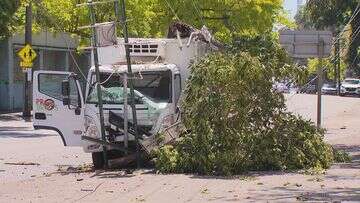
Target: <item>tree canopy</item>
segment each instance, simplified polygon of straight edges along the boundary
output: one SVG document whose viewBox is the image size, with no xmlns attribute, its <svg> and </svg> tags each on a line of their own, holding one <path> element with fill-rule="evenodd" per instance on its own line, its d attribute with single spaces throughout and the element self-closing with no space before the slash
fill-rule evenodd
<svg viewBox="0 0 360 203">
<path fill-rule="evenodd" d="M 349 20 L 356 8 L 359 0 L 320 0 L 322 1 L 316 0 L 309 0 L 305 8 L 311 19 L 314 24 L 315 28 L 322 29 L 334 26 L 338 28 L 342 27 L 345 23 L 349 21 Z"/>
<path fill-rule="evenodd" d="M 315 26 L 316 26 L 314 22 L 312 20 L 308 9 L 305 8 L 307 7 L 301 7 L 296 14 L 294 18 L 297 26 L 297 30 L 298 29 L 302 30 L 300 29 L 311 30 L 316 29 Z"/>
<path fill-rule="evenodd" d="M 12 28 L 12 23 L 15 19 L 13 18 L 14 14 L 17 10 L 20 4 L 19 0 L 1 0 L 0 3 L 0 39 L 4 37 L 8 36 Z"/>
<path fill-rule="evenodd" d="M 164 36 L 170 23 L 175 20 L 179 20 L 199 28 L 204 24 L 214 33 L 217 38 L 225 41 L 230 39 L 235 35 L 258 35 L 272 31 L 275 23 L 289 24 L 288 20 L 282 6 L 284 0 L 227 0 L 223 1 L 213 0 L 181 0 L 177 1 L 163 0 L 133 0 L 131 1 L 126 1 L 130 36 L 135 37 L 157 37 Z M 63 31 L 73 33 L 82 36 L 87 36 L 87 32 L 83 30 L 79 30 L 77 27 L 90 24 L 90 21 L 87 8 L 79 8 L 75 5 L 84 1 L 80 0 L 33 0 L 34 14 L 36 27 L 52 29 L 54 31 Z M 112 4 L 96 6 L 96 16 L 98 22 L 113 21 L 115 18 Z M 18 12 L 24 12 L 21 8 Z"/>
<path fill-rule="evenodd" d="M 333 31 L 335 35 L 339 34 L 343 30 L 350 28 L 351 33 L 348 45 L 348 51 L 347 58 L 348 68 L 354 72 L 358 75 L 360 75 L 360 69 L 359 65 L 360 61 L 360 57 L 358 55 L 358 50 L 360 46 L 360 1 L 358 0 L 309 0 L 304 9 L 303 14 L 299 13 L 298 17 L 297 22 L 303 22 L 308 27 L 313 27 L 317 29 L 329 29 Z"/>
<path fill-rule="evenodd" d="M 212 53 L 192 66 L 191 75 L 185 89 L 186 94 L 181 103 L 182 119 L 185 130 L 172 147 L 168 145 L 154 152 L 156 168 L 161 172 L 168 173 L 193 173 L 209 175 L 234 175 L 249 171 L 311 169 L 325 169 L 331 166 L 334 158 L 332 147 L 323 141 L 323 131 L 319 130 L 310 122 L 286 112 L 285 99 L 282 94 L 273 90 L 273 78 L 279 79 L 287 74 L 278 66 L 267 66 L 266 58 L 274 61 L 279 60 L 279 55 L 252 56 L 248 53 L 255 53 L 261 50 L 250 50 L 246 52 L 230 50 L 226 53 Z M 269 44 L 263 47 L 271 47 Z"/>
<path fill-rule="evenodd" d="M 209 27 L 218 38 L 226 40 L 235 35 L 253 35 L 265 33 L 271 31 L 273 28 L 274 24 L 278 22 L 283 14 L 282 9 L 283 0 L 249 0 L 245 1 L 231 0 L 222 1 L 210 0 L 201 0 L 197 1 L 191 0 L 171 1 L 171 5 L 168 0 L 159 0 L 158 8 L 163 10 L 161 17 L 162 25 L 170 24 L 168 23 L 177 18 L 187 23 L 192 24 L 198 27 L 205 25 Z"/>
</svg>

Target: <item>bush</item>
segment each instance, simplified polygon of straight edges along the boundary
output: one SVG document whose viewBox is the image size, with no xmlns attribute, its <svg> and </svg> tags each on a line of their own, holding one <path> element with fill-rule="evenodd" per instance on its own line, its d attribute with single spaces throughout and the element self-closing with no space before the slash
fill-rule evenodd
<svg viewBox="0 0 360 203">
<path fill-rule="evenodd" d="M 344 151 L 340 150 L 335 150 L 334 148 L 334 161 L 338 163 L 349 163 L 353 160 L 352 159 L 349 154 Z"/>
<path fill-rule="evenodd" d="M 319 131 L 314 124 L 301 118 L 286 112 L 285 104 L 283 95 L 272 90 L 272 81 L 276 72 L 273 67 L 265 67 L 258 58 L 244 52 L 237 53 L 214 53 L 203 59 L 198 63 L 193 65 L 191 71 L 191 77 L 188 82 L 185 97 L 182 103 L 183 121 L 187 130 L 175 146 L 166 146 L 157 151 L 156 167 L 161 172 L 170 173 L 195 173 L 211 175 L 230 175 L 255 170 L 275 170 L 308 169 L 314 167 L 329 168 L 333 160 L 333 152 L 332 147 L 323 142 L 323 131 Z"/>
</svg>

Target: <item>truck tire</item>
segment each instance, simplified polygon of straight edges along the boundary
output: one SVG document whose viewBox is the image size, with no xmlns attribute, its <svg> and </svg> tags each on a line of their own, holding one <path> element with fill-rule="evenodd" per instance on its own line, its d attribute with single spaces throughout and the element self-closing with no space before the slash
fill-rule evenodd
<svg viewBox="0 0 360 203">
<path fill-rule="evenodd" d="M 104 165 L 104 160 L 103 153 L 101 152 L 96 152 L 92 153 L 92 158 L 93 164 L 95 169 L 103 169 Z"/>
</svg>

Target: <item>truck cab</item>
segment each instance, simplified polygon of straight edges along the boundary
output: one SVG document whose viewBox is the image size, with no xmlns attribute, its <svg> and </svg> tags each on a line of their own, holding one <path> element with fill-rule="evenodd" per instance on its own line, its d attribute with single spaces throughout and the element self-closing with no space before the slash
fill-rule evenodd
<svg viewBox="0 0 360 203">
<path fill-rule="evenodd" d="M 49 129 L 58 132 L 65 146 L 82 146 L 85 152 L 96 154 L 102 152 L 103 148 L 101 144 L 83 140 L 82 136 L 101 139 L 100 122 L 96 86 L 101 85 L 104 115 L 106 135 L 108 142 L 117 143 L 123 143 L 126 137 L 130 147 L 135 139 L 134 134 L 130 129 L 127 137 L 124 133 L 124 117 L 128 119 L 129 126 L 132 122 L 132 117 L 130 105 L 124 105 L 126 97 L 130 98 L 129 89 L 123 86 L 128 79 L 133 80 L 135 95 L 134 100 L 141 139 L 145 141 L 160 133 L 175 123 L 179 120 L 179 110 L 178 103 L 187 78 L 189 74 L 189 65 L 205 52 L 206 45 L 196 42 L 187 47 L 179 47 L 178 39 L 132 39 L 131 53 L 133 76 L 126 79 L 127 67 L 124 63 L 125 59 L 124 55 L 125 51 L 124 46 L 115 46 L 99 48 L 98 52 L 100 61 L 100 81 L 96 81 L 95 68 L 91 67 L 88 72 L 85 91 L 82 91 L 78 76 L 72 72 L 54 71 L 35 71 L 33 78 L 34 129 Z M 63 97 L 65 87 L 66 85 L 69 97 Z M 184 44 L 188 41 L 184 39 Z M 112 150 L 111 146 L 107 149 Z"/>
</svg>

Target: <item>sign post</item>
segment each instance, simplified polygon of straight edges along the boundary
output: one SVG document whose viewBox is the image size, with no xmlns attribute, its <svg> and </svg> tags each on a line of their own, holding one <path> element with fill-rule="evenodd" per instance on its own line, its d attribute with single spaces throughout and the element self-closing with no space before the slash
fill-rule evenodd
<svg viewBox="0 0 360 203">
<path fill-rule="evenodd" d="M 26 5 L 25 34 L 25 44 L 26 46 L 20 51 L 19 55 L 22 59 L 22 63 L 20 63 L 20 66 L 25 69 L 23 69 L 25 73 L 24 76 L 25 81 L 24 82 L 24 100 L 23 117 L 28 118 L 31 116 L 31 96 L 30 91 L 32 73 L 30 68 L 33 66 L 32 62 L 35 58 L 36 57 L 36 53 L 31 49 L 32 39 L 32 4 L 30 0 L 27 6 Z"/>
<path fill-rule="evenodd" d="M 317 90 L 317 124 L 318 128 L 320 128 L 322 123 L 321 121 L 322 111 L 322 94 L 321 90 L 323 85 L 323 64 L 324 46 L 324 41 L 322 40 L 321 39 L 318 46 L 319 60 L 319 64 L 317 68 L 317 75 L 318 79 Z"/>
<path fill-rule="evenodd" d="M 280 31 L 280 43 L 290 56 L 296 59 L 319 58 L 319 65 L 317 71 L 317 124 L 318 128 L 321 128 L 322 106 L 322 96 L 321 91 L 323 83 L 323 58 L 329 56 L 331 51 L 332 39 L 332 33 L 328 31 L 295 31 L 288 30 L 284 31 Z"/>
<path fill-rule="evenodd" d="M 21 59 L 20 64 L 21 68 L 22 68 L 25 75 L 24 96 L 24 107 L 23 116 L 25 117 L 29 117 L 31 116 L 31 112 L 30 101 L 31 100 L 30 95 L 30 86 L 32 79 L 32 72 L 33 62 L 37 55 L 36 53 L 28 43 L 26 46 L 21 49 L 18 53 L 18 55 Z"/>
</svg>

